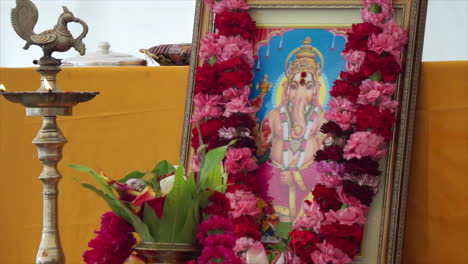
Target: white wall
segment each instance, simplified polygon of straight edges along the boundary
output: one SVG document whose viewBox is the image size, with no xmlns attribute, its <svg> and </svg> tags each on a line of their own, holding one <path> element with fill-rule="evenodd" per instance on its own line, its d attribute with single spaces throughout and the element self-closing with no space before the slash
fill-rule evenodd
<svg viewBox="0 0 468 264">
<path fill-rule="evenodd" d="M 195 0 L 34 0 L 40 14 L 38 25 L 36 25 L 36 32 L 51 28 L 62 11 L 61 6 L 66 5 L 75 15 L 88 23 L 90 27 L 90 31 L 85 41 L 88 51 L 96 51 L 98 42 L 105 41 L 110 42 L 114 51 L 129 53 L 136 56 L 144 57 L 137 51 L 141 48 L 148 48 L 157 44 L 191 42 L 194 12 Z M 429 3 L 423 60 L 428 61 L 457 60 L 468 60 L 468 0 L 429 0 Z M 36 46 L 32 46 L 27 52 L 21 49 L 25 42 L 17 36 L 11 26 L 10 19 L 10 10 L 16 5 L 14 0 L 0 0 L 0 67 L 23 67 L 32 66 L 31 62 L 32 58 L 38 58 L 42 55 L 40 49 Z M 60 55 L 61 59 L 78 55 L 74 50 Z M 80 26 L 73 26 L 72 31 L 79 34 Z"/>
<path fill-rule="evenodd" d="M 110 42 L 112 51 L 128 53 L 143 58 L 143 54 L 137 51 L 142 48 L 148 48 L 159 44 L 176 43 L 190 43 L 192 39 L 195 0 L 33 0 L 39 11 L 39 20 L 35 29 L 36 33 L 52 28 L 56 24 L 58 16 L 62 13 L 62 5 L 66 6 L 78 17 L 88 23 L 90 32 L 84 40 L 88 52 L 97 50 L 98 43 L 102 41 Z M 31 60 L 42 57 L 42 52 L 38 46 L 31 46 L 28 51 L 21 50 L 26 42 L 17 36 L 10 23 L 10 9 L 16 6 L 16 0 L 0 0 L 0 67 L 26 67 L 33 66 Z M 72 50 L 64 54 L 55 54 L 62 58 L 74 57 L 78 55 L 77 51 Z M 70 24 L 74 34 L 81 32 L 81 26 Z"/>
</svg>

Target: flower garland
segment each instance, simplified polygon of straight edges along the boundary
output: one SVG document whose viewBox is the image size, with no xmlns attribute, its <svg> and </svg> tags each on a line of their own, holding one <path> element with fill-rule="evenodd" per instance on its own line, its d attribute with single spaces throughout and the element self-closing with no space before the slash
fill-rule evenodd
<svg viewBox="0 0 468 264">
<path fill-rule="evenodd" d="M 253 78 L 253 68 L 254 62 L 252 41 L 254 37 L 255 23 L 246 11 L 249 7 L 244 0 L 205 0 L 206 5 L 216 14 L 214 23 L 218 33 L 207 33 L 201 44 L 199 54 L 202 65 L 196 68 L 194 102 L 195 108 L 192 117 L 193 130 L 191 144 L 195 151 L 205 151 L 200 146 L 204 143 L 209 150 L 236 140 L 235 144 L 229 148 L 224 162 L 224 166 L 229 178 L 226 194 L 216 192 L 211 196 L 209 205 L 204 211 L 205 221 L 199 225 L 197 237 L 203 249 L 197 263 L 245 263 L 249 251 L 261 249 L 265 252 L 260 241 L 262 234 L 262 224 L 273 211 L 255 175 L 257 165 L 253 155 L 256 149 L 255 132 L 255 116 L 258 102 L 249 101 L 250 85 Z M 193 168 L 197 170 L 199 160 L 194 156 Z"/>
<path fill-rule="evenodd" d="M 363 227 L 367 221 L 366 217 L 371 202 L 378 189 L 380 171 L 378 161 L 387 152 L 387 145 L 392 135 L 391 127 L 395 122 L 395 112 L 399 102 L 392 100 L 396 87 L 397 75 L 401 72 L 400 55 L 408 39 L 404 30 L 391 19 L 392 11 L 391 0 L 363 0 L 364 8 L 361 12 L 364 23 L 353 24 L 342 56 L 347 60 L 346 69 L 335 82 L 330 93 L 332 97 L 326 115 L 328 122 L 321 127 L 321 132 L 327 135 L 329 144 L 315 154 L 315 164 L 321 184 L 316 185 L 312 192 L 314 201 L 305 201 L 304 207 L 305 215 L 294 224 L 294 229 L 290 234 L 290 247 L 296 254 L 290 258 L 290 263 L 331 263 L 335 264 L 350 263 L 359 250 L 363 237 Z"/>
</svg>

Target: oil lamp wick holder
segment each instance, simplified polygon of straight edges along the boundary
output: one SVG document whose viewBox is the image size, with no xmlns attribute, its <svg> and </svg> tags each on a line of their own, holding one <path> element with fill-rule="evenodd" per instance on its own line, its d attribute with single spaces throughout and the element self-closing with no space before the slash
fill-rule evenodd
<svg viewBox="0 0 468 264">
<path fill-rule="evenodd" d="M 42 126 L 32 142 L 38 149 L 38 158 L 43 164 L 43 169 L 39 177 L 43 184 L 43 223 L 42 236 L 36 259 L 36 264 L 65 264 L 65 259 L 60 240 L 58 218 L 58 184 L 62 176 L 56 167 L 62 156 L 62 148 L 67 141 L 58 126 L 57 116 L 71 116 L 73 106 L 93 99 L 99 92 L 65 92 L 58 88 L 56 82 L 56 77 L 60 70 L 61 61 L 50 56 L 55 51 L 64 52 L 73 47 L 83 55 L 85 49 L 82 40 L 86 35 L 88 28 L 85 22 L 75 17 L 67 8 L 63 7 L 64 11 L 54 29 L 36 35 L 33 30 L 38 18 L 37 7 L 29 0 L 17 0 L 17 7 L 12 9 L 12 25 L 19 36 L 27 41 L 25 49 L 32 45 L 38 45 L 44 50 L 44 56 L 34 63 L 39 64 L 37 71 L 41 74 L 41 85 L 35 92 L 0 92 L 0 94 L 9 101 L 23 105 L 26 109 L 26 116 L 39 116 L 43 118 Z M 73 39 L 67 28 L 68 22 L 75 22 L 83 25 L 83 32 L 77 39 Z"/>
</svg>

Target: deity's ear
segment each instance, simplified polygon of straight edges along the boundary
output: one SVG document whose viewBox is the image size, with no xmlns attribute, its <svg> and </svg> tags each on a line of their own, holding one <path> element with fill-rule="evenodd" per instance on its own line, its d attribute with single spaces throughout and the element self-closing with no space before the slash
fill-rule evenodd
<svg viewBox="0 0 468 264">
<path fill-rule="evenodd" d="M 62 7 L 64 12 L 69 13 L 71 13 L 67 7 L 65 6 Z"/>
</svg>

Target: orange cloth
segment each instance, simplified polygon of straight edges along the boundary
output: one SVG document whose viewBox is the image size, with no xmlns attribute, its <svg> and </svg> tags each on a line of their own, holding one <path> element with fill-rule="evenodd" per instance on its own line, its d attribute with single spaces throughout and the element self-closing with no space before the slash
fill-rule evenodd
<svg viewBox="0 0 468 264">
<path fill-rule="evenodd" d="M 65 253 L 67 264 L 83 263 L 81 255 L 87 248 L 88 241 L 94 237 L 93 231 L 99 229 L 100 215 L 109 210 L 103 200 L 93 193 L 81 187 L 73 178 L 78 178 L 86 182 L 96 183 L 90 176 L 68 168 L 69 163 L 86 165 L 96 169 L 103 169 L 112 177 L 119 178 L 134 170 L 152 170 L 157 161 L 165 158 L 174 164 L 178 163 L 179 152 L 182 130 L 188 67 L 152 67 L 116 68 L 79 68 L 65 69 L 59 76 L 58 84 L 61 89 L 71 91 L 98 91 L 102 93 L 91 101 L 75 107 L 73 117 L 59 117 L 59 125 L 68 142 L 63 149 L 63 158 L 59 165 L 63 177 L 59 185 L 59 219 L 62 243 Z M 2 191 L 0 191 L 0 264 L 34 264 L 41 236 L 42 220 L 42 184 L 37 178 L 41 172 L 42 164 L 37 158 L 37 149 L 31 142 L 41 125 L 41 117 L 26 117 L 24 108 L 0 98 L 0 170 Z M 9 91 L 34 90 L 39 87 L 39 75 L 32 68 L 26 69 L 0 69 L 0 80 Z"/>
<path fill-rule="evenodd" d="M 94 237 L 93 230 L 99 229 L 99 217 L 107 208 L 104 202 L 94 194 L 82 188 L 74 181 L 73 176 L 92 183 L 90 176 L 71 170 L 66 165 L 72 163 L 87 165 L 96 169 L 102 168 L 111 176 L 118 178 L 133 170 L 150 170 L 159 159 L 166 159 L 177 164 L 182 127 L 188 67 L 141 67 L 137 68 L 79 68 L 65 69 L 59 76 L 59 86 L 65 90 L 100 91 L 100 95 L 91 101 L 75 108 L 73 117 L 61 117 L 59 124 L 69 143 L 65 145 L 63 159 L 59 166 L 64 177 L 60 183 L 59 210 L 62 241 L 68 264 L 83 263 L 80 256 L 87 248 L 87 242 Z M 468 74 L 468 62 L 423 63 L 422 85 L 419 91 L 412 172 L 410 177 L 403 263 L 408 264 L 468 263 L 468 211 L 465 203 L 468 192 L 468 86 L 464 80 Z M 42 185 L 37 178 L 43 165 L 37 160 L 36 148 L 31 142 L 40 127 L 41 121 L 40 117 L 25 117 L 24 109 L 0 98 L 0 165 L 3 184 L 0 194 L 1 233 L 0 248 L 0 263 L 30 264 L 34 262 L 40 239 L 42 220 Z M 0 69 L 0 81 L 10 90 L 35 90 L 38 86 L 38 76 L 33 69 Z"/>
<path fill-rule="evenodd" d="M 422 81 L 418 93 L 418 97 L 412 158 L 412 166 L 409 181 L 408 198 L 403 258 L 403 264 L 457 264 L 468 263 L 468 122 L 468 61 L 462 62 L 431 62 L 423 63 L 422 72 Z"/>
</svg>

